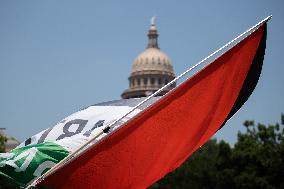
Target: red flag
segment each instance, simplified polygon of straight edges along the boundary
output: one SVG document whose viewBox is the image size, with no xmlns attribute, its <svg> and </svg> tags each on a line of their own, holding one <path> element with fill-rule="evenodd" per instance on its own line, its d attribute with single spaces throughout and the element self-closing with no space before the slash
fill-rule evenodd
<svg viewBox="0 0 284 189">
<path fill-rule="evenodd" d="M 162 98 L 137 116 L 128 122 L 121 128 L 77 158 L 73 161 L 46 178 L 38 186 L 58 188 L 146 188 L 179 166 L 197 149 L 212 137 L 217 130 L 237 111 L 248 98 L 252 92 L 258 80 L 261 70 L 264 55 L 266 39 L 266 23 L 234 47 L 198 73 Z"/>
</svg>

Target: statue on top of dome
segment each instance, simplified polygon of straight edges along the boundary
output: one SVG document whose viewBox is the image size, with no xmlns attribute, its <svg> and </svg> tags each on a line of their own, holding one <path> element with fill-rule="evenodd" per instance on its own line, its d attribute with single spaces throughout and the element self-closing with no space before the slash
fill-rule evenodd
<svg viewBox="0 0 284 189">
<path fill-rule="evenodd" d="M 155 23 L 156 17 L 154 15 L 151 19 L 151 25 L 155 25 Z"/>
</svg>

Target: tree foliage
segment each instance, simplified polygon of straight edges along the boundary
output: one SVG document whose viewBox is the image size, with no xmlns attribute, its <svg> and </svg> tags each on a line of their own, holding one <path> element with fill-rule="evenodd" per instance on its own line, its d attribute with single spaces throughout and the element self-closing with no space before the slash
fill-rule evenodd
<svg viewBox="0 0 284 189">
<path fill-rule="evenodd" d="M 161 180 L 151 186 L 152 189 L 157 188 L 170 189 L 180 188 L 203 189 L 207 188 L 218 189 L 237 188 L 250 189 L 259 188 L 261 189 L 284 188 L 284 115 L 282 115 L 280 123 L 265 125 L 260 123 L 256 125 L 253 121 L 245 121 L 243 126 L 247 128 L 245 133 L 238 132 L 238 140 L 234 146 L 232 147 L 224 141 L 217 142 L 216 140 L 211 140 L 208 142 L 191 156 L 182 166 Z"/>
<path fill-rule="evenodd" d="M 5 143 L 7 140 L 8 139 L 4 136 L 6 135 L 3 135 L 0 131 L 0 153 L 5 151 Z"/>
</svg>

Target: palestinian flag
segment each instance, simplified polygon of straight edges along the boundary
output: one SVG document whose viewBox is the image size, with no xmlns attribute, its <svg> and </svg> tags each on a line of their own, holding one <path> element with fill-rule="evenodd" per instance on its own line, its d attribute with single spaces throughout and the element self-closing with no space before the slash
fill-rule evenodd
<svg viewBox="0 0 284 189">
<path fill-rule="evenodd" d="M 258 29 L 206 67 L 161 98 L 154 97 L 148 102 L 112 127 L 108 134 L 104 134 L 87 146 L 69 162 L 52 173 L 34 183 L 36 187 L 61 188 L 146 188 L 179 166 L 196 150 L 212 137 L 225 123 L 245 102 L 254 90 L 260 75 L 264 56 L 266 40 L 266 23 L 263 23 Z M 53 127 L 47 129 L 25 141 L 16 150 L 0 155 L 0 183 L 5 187 L 26 186 L 36 179 L 61 160 L 76 150 L 83 144 L 102 130 L 108 125 L 128 112 L 143 99 L 130 99 L 98 104 L 87 108 L 72 115 L 61 121 Z"/>
</svg>

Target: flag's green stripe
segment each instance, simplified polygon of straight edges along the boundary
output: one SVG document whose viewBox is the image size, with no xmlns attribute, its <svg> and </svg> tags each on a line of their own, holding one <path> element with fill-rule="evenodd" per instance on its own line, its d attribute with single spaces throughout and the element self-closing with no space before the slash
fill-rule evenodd
<svg viewBox="0 0 284 189">
<path fill-rule="evenodd" d="M 50 142 L 32 145 L 31 145 L 16 149 L 12 150 L 10 153 L 14 154 L 14 157 L 6 158 L 0 158 L 0 181 L 3 181 L 0 185 L 5 182 L 7 186 L 10 184 L 15 184 L 19 186 L 26 186 L 29 182 L 35 178 L 36 173 L 42 174 L 50 168 L 45 168 L 44 164 L 49 166 L 57 163 L 69 154 L 64 148 L 54 143 Z M 10 165 L 5 164 L 12 161 L 16 167 L 20 168 L 17 172 L 16 168 Z M 25 169 L 23 165 L 28 165 Z M 40 167 L 41 166 L 44 168 L 40 169 Z"/>
</svg>

